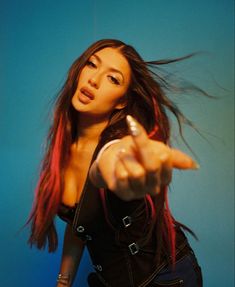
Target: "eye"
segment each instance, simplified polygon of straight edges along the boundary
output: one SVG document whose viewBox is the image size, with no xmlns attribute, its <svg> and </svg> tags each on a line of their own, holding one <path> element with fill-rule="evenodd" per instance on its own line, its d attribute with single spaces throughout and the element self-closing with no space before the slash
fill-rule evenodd
<svg viewBox="0 0 235 287">
<path fill-rule="evenodd" d="M 112 83 L 116 85 L 120 85 L 120 81 L 116 78 L 112 76 L 109 75 L 108 78 Z"/>
<path fill-rule="evenodd" d="M 93 61 L 89 60 L 88 60 L 86 64 L 87 66 L 92 68 L 96 68 L 96 65 Z"/>
</svg>

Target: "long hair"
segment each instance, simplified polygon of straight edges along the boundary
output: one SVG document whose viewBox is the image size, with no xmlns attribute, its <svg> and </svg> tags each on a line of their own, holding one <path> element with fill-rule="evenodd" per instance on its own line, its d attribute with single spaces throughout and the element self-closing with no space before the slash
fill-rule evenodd
<svg viewBox="0 0 235 287">
<path fill-rule="evenodd" d="M 132 46 L 126 44 L 118 40 L 106 39 L 97 42 L 90 46 L 72 65 L 68 73 L 67 79 L 60 93 L 55 105 L 53 121 L 49 130 L 45 155 L 41 165 L 41 169 L 38 183 L 35 192 L 35 198 L 32 210 L 27 223 L 31 225 L 31 233 L 28 242 L 31 246 L 35 245 L 40 249 L 45 248 L 48 242 L 48 249 L 50 253 L 56 250 L 58 243 L 57 234 L 54 222 L 61 200 L 64 183 L 64 172 L 68 162 L 71 144 L 78 138 L 77 121 L 78 117 L 78 113 L 71 104 L 71 100 L 76 90 L 80 73 L 90 57 L 96 52 L 104 48 L 109 47 L 118 49 L 123 56 L 127 59 L 131 69 L 131 82 L 126 94 L 127 104 L 122 110 L 114 110 L 110 117 L 108 127 L 101 133 L 101 139 L 107 141 L 128 134 L 125 118 L 128 113 L 139 121 L 144 127 L 151 138 L 165 143 L 169 143 L 170 133 L 170 123 L 167 115 L 167 111 L 171 112 L 176 116 L 181 132 L 181 121 L 190 123 L 183 115 L 170 99 L 165 94 L 165 89 L 168 83 L 153 70 L 153 67 L 158 65 L 167 64 L 181 59 L 150 62 L 145 62 Z M 170 213 L 167 202 L 167 193 L 165 188 L 161 196 L 156 199 L 155 206 L 157 219 L 155 224 L 157 237 L 160 243 L 164 238 L 160 238 L 158 234 L 163 234 L 168 240 L 172 256 L 174 256 L 175 251 L 174 238 L 174 221 Z"/>
</svg>

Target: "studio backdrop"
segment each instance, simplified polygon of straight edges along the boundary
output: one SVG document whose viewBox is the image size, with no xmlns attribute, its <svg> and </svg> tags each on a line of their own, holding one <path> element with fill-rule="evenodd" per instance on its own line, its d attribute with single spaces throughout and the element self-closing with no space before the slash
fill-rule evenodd
<svg viewBox="0 0 235 287">
<path fill-rule="evenodd" d="M 193 156 L 200 164 L 199 171 L 174 172 L 173 179 L 170 190 L 170 205 L 175 217 L 188 226 L 197 234 L 199 241 L 189 238 L 203 270 L 205 287 L 234 286 L 234 89 L 234 0 L 165 1 L 157 0 L 122 0 L 118 1 L 108 0 L 35 1 L 23 0 L 0 0 L 0 59 L 0 129 L 1 177 L 0 224 L 1 228 L 0 261 L 0 285 L 8 287 L 18 286 L 27 287 L 55 286 L 57 276 L 59 269 L 64 230 L 65 224 L 57 218 L 56 223 L 59 234 L 59 248 L 54 254 L 29 248 L 26 243 L 29 232 L 27 228 L 21 230 L 30 212 L 46 136 L 51 120 L 52 103 L 65 81 L 68 69 L 72 63 L 90 44 L 99 39 L 106 38 L 119 39 L 134 46 L 145 60 L 165 59 L 183 56 L 190 53 L 199 52 L 193 58 L 171 66 L 171 72 L 202 88 L 217 98 L 212 100 L 202 96 L 191 94 L 176 96 L 174 100 L 182 110 L 196 125 L 200 134 L 186 127 L 183 132 L 194 154 L 182 142 L 174 126 L 172 144 Z M 86 278 L 92 267 L 88 254 L 85 252 L 74 286 L 87 287 Z"/>
</svg>

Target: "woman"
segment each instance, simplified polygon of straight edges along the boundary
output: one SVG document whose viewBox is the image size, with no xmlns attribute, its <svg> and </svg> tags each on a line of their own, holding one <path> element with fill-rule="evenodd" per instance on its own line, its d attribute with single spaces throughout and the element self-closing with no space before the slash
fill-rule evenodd
<svg viewBox="0 0 235 287">
<path fill-rule="evenodd" d="M 116 40 L 101 40 L 90 46 L 73 64 L 69 72 L 67 80 L 56 103 L 53 123 L 49 133 L 47 150 L 42 166 L 33 209 L 30 217 L 31 229 L 30 244 L 35 245 L 40 249 L 45 247 L 47 242 L 49 251 L 55 251 L 57 247 L 57 235 L 54 224 L 54 219 L 57 214 L 68 223 L 65 232 L 61 266 L 57 281 L 57 286 L 71 286 L 85 245 L 88 249 L 96 272 L 89 275 L 88 280 L 90 286 L 202 286 L 200 268 L 194 255 L 181 229 L 182 225 L 173 219 L 168 208 L 167 197 L 167 186 L 170 182 L 173 168 L 186 169 L 195 169 L 199 167 L 188 155 L 169 147 L 170 127 L 166 111 L 171 111 L 180 122 L 185 119 L 175 105 L 165 96 L 164 89 L 168 83 L 149 68 L 157 64 L 164 64 L 172 61 L 145 63 L 133 47 Z"/>
</svg>

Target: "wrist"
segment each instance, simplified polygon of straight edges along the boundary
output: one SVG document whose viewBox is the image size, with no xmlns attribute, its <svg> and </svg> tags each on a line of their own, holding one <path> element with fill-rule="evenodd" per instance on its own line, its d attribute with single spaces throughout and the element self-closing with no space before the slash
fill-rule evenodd
<svg viewBox="0 0 235 287">
<path fill-rule="evenodd" d="M 97 165 L 101 157 L 105 150 L 106 150 L 112 145 L 118 142 L 120 142 L 120 139 L 116 139 L 112 140 L 105 144 L 100 150 L 98 154 L 96 160 Z"/>
<path fill-rule="evenodd" d="M 105 144 L 101 149 L 98 154 L 96 159 L 93 163 L 90 169 L 89 174 L 90 179 L 94 185 L 100 188 L 106 186 L 106 184 L 99 169 L 98 164 L 101 157 L 104 152 L 112 145 L 120 141 L 120 139 L 115 139 Z"/>
</svg>

